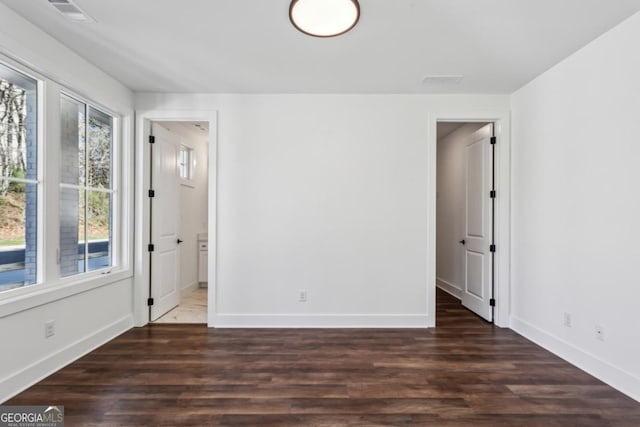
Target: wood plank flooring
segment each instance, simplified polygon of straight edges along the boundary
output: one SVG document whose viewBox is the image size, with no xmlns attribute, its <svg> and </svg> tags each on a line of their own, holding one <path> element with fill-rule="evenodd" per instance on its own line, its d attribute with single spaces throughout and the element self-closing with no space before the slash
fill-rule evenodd
<svg viewBox="0 0 640 427">
<path fill-rule="evenodd" d="M 493 327 L 462 308 L 457 300 L 438 291 L 437 328 L 428 330 L 296 329 L 214 329 L 193 325 L 154 325 L 129 331 L 20 394 L 6 404 L 64 404 L 67 426 L 218 425 L 235 426 L 516 426 L 640 426 L 640 404 L 618 392 L 511 331 Z"/>
</svg>

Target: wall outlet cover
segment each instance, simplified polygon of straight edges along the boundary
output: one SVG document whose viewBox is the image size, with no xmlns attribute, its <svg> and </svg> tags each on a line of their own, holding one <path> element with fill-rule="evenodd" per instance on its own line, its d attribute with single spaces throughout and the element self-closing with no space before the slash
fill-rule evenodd
<svg viewBox="0 0 640 427">
<path fill-rule="evenodd" d="M 53 321 L 48 321 L 46 322 L 45 323 L 45 338 L 49 338 L 55 335 L 55 322 Z"/>
<path fill-rule="evenodd" d="M 570 313 L 565 312 L 564 315 L 564 326 L 567 327 L 571 328 L 572 326 L 572 318 Z"/>
</svg>

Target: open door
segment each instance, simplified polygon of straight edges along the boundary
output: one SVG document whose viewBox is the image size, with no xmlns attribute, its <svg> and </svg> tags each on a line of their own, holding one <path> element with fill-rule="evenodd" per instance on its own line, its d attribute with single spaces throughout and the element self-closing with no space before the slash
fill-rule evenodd
<svg viewBox="0 0 640 427">
<path fill-rule="evenodd" d="M 179 164 L 179 153 L 180 141 L 178 137 L 159 125 L 154 123 L 152 127 L 153 143 L 151 147 L 151 222 L 150 273 L 150 295 L 153 301 L 150 307 L 150 320 L 154 321 L 179 304 L 180 300 L 180 291 L 179 287 L 180 267 L 179 245 L 181 241 L 179 237 L 180 217 Z"/>
<path fill-rule="evenodd" d="M 493 124 L 489 124 L 475 132 L 471 136 L 465 147 L 466 177 L 465 236 L 461 242 L 464 246 L 465 255 L 464 260 L 465 265 L 464 286 L 462 290 L 462 304 L 488 321 L 493 321 L 492 298 L 492 278 L 493 210 L 492 198 L 493 182 L 493 163 L 492 146 Z"/>
</svg>

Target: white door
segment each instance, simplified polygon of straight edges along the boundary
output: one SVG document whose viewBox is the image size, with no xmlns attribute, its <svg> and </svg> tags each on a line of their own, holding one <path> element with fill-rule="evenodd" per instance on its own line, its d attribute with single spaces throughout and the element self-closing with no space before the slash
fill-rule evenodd
<svg viewBox="0 0 640 427">
<path fill-rule="evenodd" d="M 151 200 L 151 242 L 154 247 L 151 253 L 151 296 L 154 300 L 151 309 L 151 321 L 156 320 L 164 314 L 179 304 L 180 294 L 179 286 L 180 268 L 179 238 L 180 214 L 179 172 L 178 168 L 180 139 L 158 124 L 152 124 L 152 132 L 156 140 L 152 146 L 152 188 L 155 193 Z"/>
<path fill-rule="evenodd" d="M 465 277 L 462 295 L 462 304 L 488 321 L 492 321 L 492 309 L 490 302 L 492 295 L 492 255 L 489 248 L 492 243 L 492 206 L 490 194 L 492 187 L 492 151 L 491 140 L 494 125 L 490 124 L 473 133 L 465 146 L 466 178 L 465 234 L 463 242 L 465 255 Z"/>
</svg>

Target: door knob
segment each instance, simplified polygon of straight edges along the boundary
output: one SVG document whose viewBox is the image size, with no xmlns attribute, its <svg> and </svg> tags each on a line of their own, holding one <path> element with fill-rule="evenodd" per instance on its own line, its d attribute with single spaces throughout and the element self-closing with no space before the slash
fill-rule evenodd
<svg viewBox="0 0 640 427">
<path fill-rule="evenodd" d="M 465 239 L 463 239 L 459 241 L 460 244 L 465 245 L 466 243 Z"/>
<path fill-rule="evenodd" d="M 177 240 L 177 244 L 181 244 L 183 241 L 184 240 L 178 239 Z"/>
</svg>

